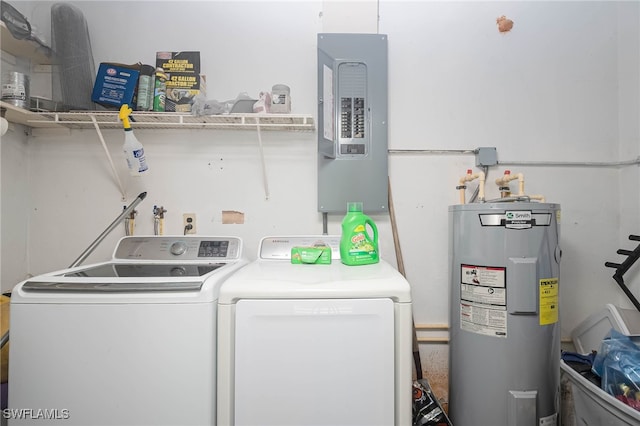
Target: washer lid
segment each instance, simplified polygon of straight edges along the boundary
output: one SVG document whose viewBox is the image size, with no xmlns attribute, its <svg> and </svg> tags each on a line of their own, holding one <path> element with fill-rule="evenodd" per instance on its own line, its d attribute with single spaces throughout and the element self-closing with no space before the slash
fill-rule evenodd
<svg viewBox="0 0 640 426">
<path fill-rule="evenodd" d="M 172 303 L 209 303 L 217 300 L 220 287 L 227 278 L 248 263 L 244 258 L 224 263 L 180 264 L 163 263 L 155 264 L 136 262 L 128 264 L 117 262 L 108 262 L 63 270 L 30 278 L 16 285 L 12 293 L 11 304 L 20 303 Z M 143 277 L 138 269 L 140 266 L 156 273 Z"/>
<path fill-rule="evenodd" d="M 207 274 L 225 265 L 224 263 L 206 264 L 202 265 L 194 264 L 155 264 L 133 263 L 107 263 L 83 269 L 66 272 L 61 276 L 70 277 L 172 277 L 178 276 L 191 277 L 199 277 Z"/>
<path fill-rule="evenodd" d="M 50 282 L 26 281 L 21 288 L 25 291 L 44 291 L 48 292 L 57 291 L 65 291 L 89 293 L 94 292 L 139 292 L 162 291 L 197 291 L 201 289 L 203 284 L 201 281 L 181 282 L 115 282 L 103 283 L 86 281 L 78 282 Z"/>
<path fill-rule="evenodd" d="M 93 301 L 93 297 L 105 297 L 106 293 L 116 297 L 120 294 L 127 294 L 139 301 L 147 294 L 186 293 L 197 294 L 192 301 L 210 301 L 216 299 L 219 286 L 218 281 L 222 281 L 236 269 L 246 264 L 242 251 L 242 240 L 236 237 L 220 236 L 129 236 L 121 238 L 117 244 L 111 261 L 68 268 L 64 270 L 43 274 L 20 283 L 15 288 L 12 303 L 23 297 L 33 300 L 39 297 L 58 297 L 63 294 L 72 295 L 74 302 L 79 302 L 82 294 L 86 294 L 88 300 Z M 157 296 L 151 296 L 151 301 Z"/>
<path fill-rule="evenodd" d="M 226 263 L 206 264 L 129 263 L 108 262 L 87 267 L 79 267 L 48 277 L 44 281 L 41 276 L 28 280 L 21 286 L 24 291 L 67 291 L 90 292 L 133 292 L 156 291 L 186 291 L 201 290 L 205 276 L 226 265 Z"/>
</svg>

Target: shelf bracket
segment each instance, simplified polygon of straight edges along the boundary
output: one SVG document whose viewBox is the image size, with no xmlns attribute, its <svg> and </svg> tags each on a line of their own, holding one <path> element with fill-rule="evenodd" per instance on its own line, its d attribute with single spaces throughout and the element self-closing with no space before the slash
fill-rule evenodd
<svg viewBox="0 0 640 426">
<path fill-rule="evenodd" d="M 106 155 L 108 160 L 117 184 L 120 190 L 123 201 L 127 198 L 121 181 L 119 177 L 111 156 L 97 121 L 94 114 L 90 114 L 90 117 Z"/>
<path fill-rule="evenodd" d="M 266 169 L 266 165 L 264 155 L 264 151 L 263 147 L 261 131 L 260 118 L 256 116 L 256 128 L 257 132 L 261 163 L 263 179 L 263 183 L 265 195 L 265 200 L 269 200 L 270 195 L 269 192 L 267 176 Z"/>
</svg>

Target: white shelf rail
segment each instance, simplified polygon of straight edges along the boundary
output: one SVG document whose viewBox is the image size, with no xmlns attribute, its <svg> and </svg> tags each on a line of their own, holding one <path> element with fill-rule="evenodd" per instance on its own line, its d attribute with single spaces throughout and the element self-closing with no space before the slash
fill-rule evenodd
<svg viewBox="0 0 640 426">
<path fill-rule="evenodd" d="M 258 125 L 262 130 L 294 131 L 311 131 L 316 130 L 313 117 L 306 115 L 258 114 L 233 114 L 202 116 L 198 116 L 182 113 L 133 112 L 136 128 L 145 129 L 163 129 L 170 128 L 185 129 L 208 129 L 256 130 Z M 118 118 L 118 112 L 86 112 L 39 112 L 36 117 L 29 118 L 26 124 L 40 127 L 45 124 L 60 125 L 70 128 L 84 128 L 91 127 L 93 118 L 97 121 L 101 128 L 118 128 L 122 125 Z"/>
</svg>

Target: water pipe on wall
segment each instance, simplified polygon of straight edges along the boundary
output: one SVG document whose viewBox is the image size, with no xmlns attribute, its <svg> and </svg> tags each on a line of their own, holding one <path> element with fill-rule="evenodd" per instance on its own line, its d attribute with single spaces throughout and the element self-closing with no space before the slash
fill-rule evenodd
<svg viewBox="0 0 640 426">
<path fill-rule="evenodd" d="M 154 205 L 153 209 L 154 219 L 154 235 L 164 235 L 164 215 L 167 211 L 161 206 Z"/>
<path fill-rule="evenodd" d="M 455 187 L 459 191 L 460 199 L 460 204 L 465 204 L 465 191 L 467 187 L 465 182 L 470 182 L 476 179 L 479 179 L 479 184 L 478 188 L 479 190 L 478 195 L 478 199 L 480 202 L 484 202 L 485 194 L 484 196 L 485 176 L 485 172 L 478 172 L 474 174 L 471 169 L 468 169 L 466 174 L 459 179 L 459 185 Z"/>
<path fill-rule="evenodd" d="M 129 214 L 129 216 L 124 219 L 125 229 L 125 236 L 131 236 L 134 234 L 135 224 L 135 217 L 137 213 L 137 210 L 133 209 Z M 127 206 L 124 206 L 125 211 L 126 210 Z"/>
</svg>

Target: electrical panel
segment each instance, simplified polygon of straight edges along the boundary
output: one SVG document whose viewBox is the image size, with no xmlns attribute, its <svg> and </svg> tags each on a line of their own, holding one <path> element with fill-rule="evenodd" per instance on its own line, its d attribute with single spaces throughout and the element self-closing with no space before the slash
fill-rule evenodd
<svg viewBox="0 0 640 426">
<path fill-rule="evenodd" d="M 387 36 L 379 34 L 343 34 L 325 33 L 318 35 L 318 211 L 344 213 L 348 201 L 362 201 L 365 212 L 378 212 L 387 211 L 388 203 L 387 78 Z"/>
<path fill-rule="evenodd" d="M 367 74 L 366 65 L 359 63 L 343 63 L 338 65 L 339 120 L 338 155 L 366 155 L 369 141 L 365 120 L 365 111 L 367 110 L 366 99 L 366 78 Z"/>
</svg>

